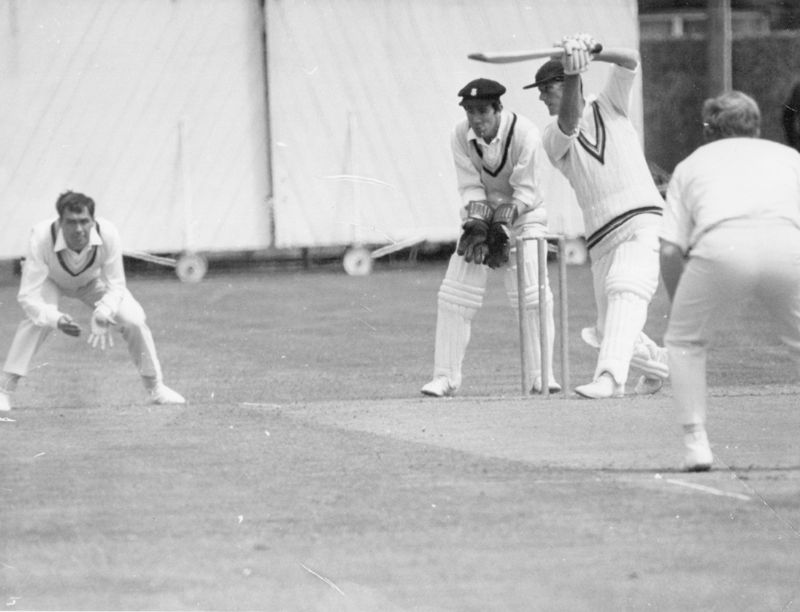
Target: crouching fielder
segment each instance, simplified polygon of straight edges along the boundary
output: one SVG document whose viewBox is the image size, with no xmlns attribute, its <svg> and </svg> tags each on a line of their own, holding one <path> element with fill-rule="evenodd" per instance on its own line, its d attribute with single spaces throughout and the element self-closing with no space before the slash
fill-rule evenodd
<svg viewBox="0 0 800 612">
<path fill-rule="evenodd" d="M 725 317 L 728 310 L 753 296 L 760 299 L 765 309 L 778 324 L 781 339 L 789 349 L 800 375 L 800 153 L 789 147 L 760 138 L 760 112 L 755 100 L 736 90 L 704 102 L 702 116 L 706 143 L 677 165 L 668 187 L 661 238 L 661 272 L 672 306 L 665 341 L 668 350 L 675 402 L 684 432 L 685 451 L 684 468 L 691 471 L 710 470 L 713 459 L 706 431 L 706 355 L 714 324 Z"/>
<path fill-rule="evenodd" d="M 629 97 L 638 66 L 638 53 L 628 49 L 614 49 L 592 55 L 596 43 L 590 36 L 584 34 L 563 38 L 561 56 L 541 65 L 534 82 L 523 89 L 538 88 L 541 100 L 557 120 L 546 127 L 543 134 L 543 146 L 553 164 L 569 181 L 574 190 L 582 213 L 591 255 L 594 292 L 597 309 L 596 327 L 584 330 L 583 339 L 600 349 L 593 381 L 574 389 L 583 397 L 597 399 L 622 396 L 631 366 L 643 373 L 636 387 L 636 393 L 658 392 L 669 373 L 665 352 L 643 333 L 648 306 L 658 286 L 658 229 L 663 202 L 650 173 L 636 132 L 629 116 Z M 612 63 L 606 85 L 598 95 L 584 97 L 581 76 L 594 60 Z"/>
<path fill-rule="evenodd" d="M 453 395 L 462 384 L 462 363 L 470 337 L 472 319 L 482 306 L 489 269 L 504 270 L 504 286 L 513 308 L 518 308 L 516 259 L 512 251 L 516 235 L 545 235 L 547 222 L 540 185 L 541 142 L 538 128 L 526 118 L 503 109 L 500 97 L 507 90 L 500 83 L 487 79 L 475 79 L 458 92 L 467 118 L 455 126 L 451 140 L 460 196 L 463 202 L 463 232 L 455 252 L 450 259 L 444 280 L 439 290 L 433 379 L 421 388 L 422 394 L 438 397 Z M 532 392 L 541 392 L 542 379 L 539 334 L 538 270 L 536 249 L 526 249 L 525 274 L 526 283 L 525 302 L 533 350 Z M 551 356 L 554 334 L 552 294 L 548 283 L 546 301 L 549 350 Z M 554 376 L 550 358 L 549 391 L 556 392 L 561 389 Z"/>
<path fill-rule="evenodd" d="M 88 340 L 92 348 L 113 346 L 111 328 L 116 327 L 126 341 L 129 353 L 153 402 L 157 404 L 181 404 L 186 402 L 181 395 L 164 385 L 151 331 L 146 323 L 144 310 L 126 287 L 120 238 L 117 230 L 111 222 L 95 217 L 95 202 L 86 195 L 69 191 L 61 195 L 56 202 L 57 218 L 41 222 L 33 228 L 23 269 L 18 299 L 27 317 L 20 323 L 9 350 L 0 378 L 0 410 L 10 410 L 10 394 L 16 389 L 19 379 L 28 374 L 32 359 L 50 333 L 57 329 L 70 336 L 79 337 L 83 330 L 70 316 L 58 310 L 61 296 L 78 299 L 92 310 Z"/>
</svg>

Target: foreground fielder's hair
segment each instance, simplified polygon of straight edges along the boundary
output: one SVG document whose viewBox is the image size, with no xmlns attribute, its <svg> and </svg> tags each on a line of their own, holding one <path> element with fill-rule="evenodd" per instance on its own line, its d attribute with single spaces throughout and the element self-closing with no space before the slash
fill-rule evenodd
<svg viewBox="0 0 800 612">
<path fill-rule="evenodd" d="M 709 140 L 732 137 L 758 137 L 760 133 L 761 114 L 758 105 L 754 99 L 739 91 L 731 91 L 716 97 L 707 99 L 703 104 L 702 113 L 705 137 Z"/>
<path fill-rule="evenodd" d="M 65 211 L 80 213 L 86 208 L 93 219 L 94 217 L 95 207 L 95 203 L 93 199 L 81 193 L 67 191 L 59 196 L 56 202 L 56 209 L 60 218 L 62 218 Z"/>
</svg>

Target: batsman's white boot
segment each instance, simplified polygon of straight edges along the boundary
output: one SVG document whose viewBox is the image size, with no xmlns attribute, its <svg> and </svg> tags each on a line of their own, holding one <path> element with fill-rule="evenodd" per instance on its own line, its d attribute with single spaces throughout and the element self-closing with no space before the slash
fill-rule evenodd
<svg viewBox="0 0 800 612">
<path fill-rule="evenodd" d="M 157 383 L 155 387 L 150 392 L 150 398 L 152 403 L 161 405 L 168 404 L 185 404 L 186 402 L 184 397 L 164 384 L 162 383 Z"/>
<path fill-rule="evenodd" d="M 684 434 L 684 442 L 686 449 L 686 453 L 684 459 L 683 470 L 691 472 L 709 471 L 713 462 L 713 457 L 705 430 Z"/>
<path fill-rule="evenodd" d="M 624 396 L 624 384 L 617 383 L 609 373 L 603 372 L 599 377 L 592 382 L 575 388 L 575 392 L 582 397 L 590 399 L 597 399 L 618 398 Z"/>
<path fill-rule="evenodd" d="M 639 377 L 634 390 L 637 395 L 648 395 L 657 393 L 663 387 L 663 380 L 662 378 L 643 375 Z"/>
<path fill-rule="evenodd" d="M 10 395 L 6 392 L 0 389 L 0 412 L 7 412 L 11 410 Z"/>
<path fill-rule="evenodd" d="M 456 389 L 450 382 L 448 378 L 443 376 L 436 376 L 429 382 L 422 387 L 421 392 L 424 395 L 432 397 L 448 397 L 454 395 L 456 391 Z"/>
<path fill-rule="evenodd" d="M 550 393 L 557 393 L 562 391 L 562 386 L 556 381 L 554 377 L 549 377 L 548 382 L 548 388 Z M 542 381 L 542 377 L 536 376 L 534 380 L 531 390 L 531 394 L 541 394 L 543 388 Z"/>
</svg>

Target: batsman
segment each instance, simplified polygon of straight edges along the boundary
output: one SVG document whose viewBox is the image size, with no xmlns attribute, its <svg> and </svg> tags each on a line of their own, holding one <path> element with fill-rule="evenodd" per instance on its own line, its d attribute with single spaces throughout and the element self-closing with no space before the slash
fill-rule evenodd
<svg viewBox="0 0 800 612">
<path fill-rule="evenodd" d="M 462 363 L 470 339 L 471 321 L 483 304 L 489 270 L 504 271 L 504 284 L 513 309 L 518 307 L 516 256 L 511 254 L 515 237 L 521 235 L 544 235 L 547 231 L 547 219 L 540 182 L 543 154 L 539 129 L 527 118 L 504 109 L 500 98 L 507 90 L 501 83 L 480 77 L 470 82 L 458 92 L 466 117 L 454 127 L 451 139 L 458 189 L 462 202 L 462 232 L 439 291 L 433 378 L 420 389 L 424 395 L 440 397 L 453 395 L 462 384 Z M 534 393 L 542 392 L 541 353 L 539 341 L 539 307 L 546 307 L 549 347 L 552 356 L 554 334 L 553 299 L 548 283 L 546 290 L 546 305 L 539 305 L 537 258 L 534 248 L 526 252 L 524 302 L 531 332 L 527 345 L 533 347 L 532 376 Z M 561 390 L 552 371 L 552 359 L 548 359 L 548 390 L 554 393 Z"/>
<path fill-rule="evenodd" d="M 561 41 L 562 54 L 541 66 L 533 83 L 523 89 L 539 88 L 539 98 L 557 120 L 547 126 L 543 133 L 543 146 L 551 162 L 570 182 L 582 212 L 590 253 L 597 314 L 595 327 L 583 329 L 582 338 L 600 350 L 593 380 L 574 389 L 582 397 L 597 399 L 623 396 L 631 366 L 642 373 L 636 386 L 637 394 L 658 392 L 669 373 L 666 352 L 643 333 L 649 304 L 658 286 L 659 277 L 658 232 L 661 220 L 663 200 L 652 178 L 629 113 L 631 89 L 639 66 L 638 52 L 628 49 L 610 49 L 595 55 L 598 44 L 589 34 L 565 36 Z M 611 63 L 605 87 L 595 97 L 584 94 L 581 76 L 595 60 Z"/>
</svg>

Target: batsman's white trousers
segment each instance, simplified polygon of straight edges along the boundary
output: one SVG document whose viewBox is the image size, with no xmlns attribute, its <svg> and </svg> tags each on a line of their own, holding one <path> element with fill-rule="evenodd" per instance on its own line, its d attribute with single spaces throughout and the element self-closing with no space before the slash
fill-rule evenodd
<svg viewBox="0 0 800 612">
<path fill-rule="evenodd" d="M 659 245 L 656 226 L 640 229 L 630 238 L 592 261 L 592 274 L 597 313 L 597 327 L 601 340 L 601 345 L 595 372 L 595 378 L 603 372 L 609 372 L 619 384 L 624 384 L 628 377 L 631 359 L 636 349 L 645 354 L 649 352 L 648 344 L 654 344 L 642 331 L 646 321 L 648 306 L 658 286 L 659 276 Z"/>
<path fill-rule="evenodd" d="M 119 330 L 127 344 L 128 350 L 132 360 L 141 376 L 158 381 L 162 380 L 162 373 L 151 331 L 146 323 L 146 317 L 143 309 L 127 288 L 115 317 L 116 325 L 111 328 Z M 20 376 L 26 376 L 33 358 L 53 329 L 34 325 L 27 317 L 19 325 L 6 358 L 3 371 Z M 100 300 L 106 290 L 101 280 L 95 280 L 74 293 L 66 294 L 48 278 L 42 288 L 42 296 L 47 303 L 57 305 L 62 296 L 78 299 L 93 310 L 96 302 Z"/>
<path fill-rule="evenodd" d="M 434 362 L 434 377 L 442 376 L 447 378 L 451 387 L 457 389 L 462 383 L 462 365 L 471 334 L 471 321 L 482 305 L 490 268 L 467 262 L 455 252 L 450 259 L 445 277 L 439 290 Z M 531 336 L 528 345 L 533 348 L 532 360 L 533 378 L 541 376 L 541 353 L 539 341 L 539 311 L 537 249 L 532 246 L 525 250 L 525 279 L 526 285 L 525 302 Z M 517 312 L 518 307 L 517 290 L 516 251 L 513 247 L 508 262 L 503 269 L 505 289 L 512 306 Z M 549 284 L 549 279 L 545 279 L 547 284 L 546 294 L 549 353 L 552 357 L 555 332 L 553 313 L 553 298 Z M 536 224 L 514 229 L 527 235 L 544 235 L 545 227 Z M 554 360 L 550 359 L 549 381 L 556 381 L 552 369 Z M 509 338 L 513 338 L 517 326 L 509 324 Z"/>
<path fill-rule="evenodd" d="M 760 221 L 750 219 L 726 223 L 713 229 L 703 236 L 691 252 L 675 293 L 665 339 L 669 357 L 674 398 L 680 424 L 704 424 L 706 420 L 706 364 L 707 350 L 714 328 L 750 297 L 757 297 L 768 314 L 776 323 L 781 340 L 788 347 L 800 379 L 800 230 L 785 220 Z"/>
</svg>

